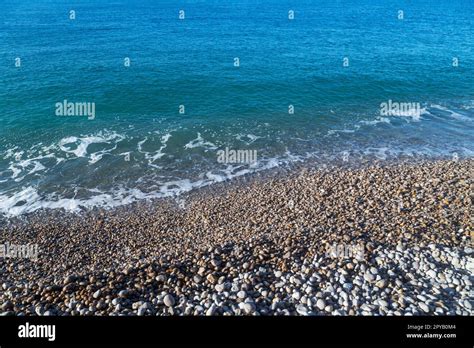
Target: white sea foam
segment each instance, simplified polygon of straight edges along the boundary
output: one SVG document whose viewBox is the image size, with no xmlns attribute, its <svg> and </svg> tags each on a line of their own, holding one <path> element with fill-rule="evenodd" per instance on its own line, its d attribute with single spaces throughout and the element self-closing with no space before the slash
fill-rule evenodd
<svg viewBox="0 0 474 348">
<path fill-rule="evenodd" d="M 145 137 L 145 138 L 137 143 L 137 148 L 140 153 L 146 153 L 144 152 L 142 147 L 144 143 L 148 140 L 148 137 Z"/>
<path fill-rule="evenodd" d="M 328 131 L 326 136 L 338 135 L 340 133 L 354 133 L 361 127 L 356 125 L 354 128 L 355 129 L 342 129 L 338 130 L 338 129 Z"/>
<path fill-rule="evenodd" d="M 161 139 L 162 146 L 159 148 L 157 152 L 149 157 L 146 158 L 148 158 L 153 162 L 158 159 L 164 156 L 166 154 L 162 151 L 167 147 L 167 143 L 169 139 L 170 139 L 172 135 L 169 133 L 162 136 Z"/>
<path fill-rule="evenodd" d="M 32 158 L 11 162 L 8 168 L 12 173 L 11 178 L 18 182 L 19 181 L 23 180 L 25 176 L 33 174 L 37 172 L 43 171 L 48 169 L 40 161 L 44 159 L 53 157 L 52 153 L 44 156 L 39 156 Z"/>
<path fill-rule="evenodd" d="M 466 104 L 460 106 L 460 108 L 466 110 L 470 110 L 474 108 L 474 100 L 472 101 L 471 101 Z"/>
<path fill-rule="evenodd" d="M 473 122 L 474 121 L 474 117 L 470 117 L 462 114 L 458 112 L 452 110 L 444 106 L 436 104 L 432 104 L 431 103 L 430 108 L 434 110 L 439 110 L 445 113 L 450 117 L 455 119 L 469 122 Z M 431 114 L 428 109 L 426 112 Z"/>
<path fill-rule="evenodd" d="M 89 157 L 89 164 L 93 164 L 101 160 L 104 155 L 111 152 L 117 148 L 117 143 L 126 137 L 113 132 L 101 131 L 95 135 L 79 136 L 81 137 L 71 136 L 65 137 L 60 140 L 49 145 L 45 145 L 41 142 L 33 145 L 26 151 L 20 151 L 17 145 L 6 150 L 3 158 L 9 161 L 5 169 L 11 173 L 10 179 L 20 183 L 26 176 L 38 173 L 46 173 L 59 163 L 76 158 Z M 96 144 L 113 144 L 113 146 L 90 153 L 88 153 L 89 145 Z M 56 162 L 51 166 L 51 158 Z"/>
<path fill-rule="evenodd" d="M 379 159 L 385 160 L 388 158 L 390 150 L 388 147 L 368 147 L 368 148 L 364 150 L 364 154 L 368 155 L 372 155 L 378 158 Z"/>
<path fill-rule="evenodd" d="M 161 167 L 154 164 L 155 161 L 161 158 L 167 154 L 163 152 L 166 147 L 167 149 L 167 143 L 172 136 L 171 132 L 166 134 L 161 137 L 161 146 L 156 152 L 152 152 L 144 151 L 143 149 L 143 145 L 148 141 L 148 137 L 146 137 L 137 144 L 138 151 L 143 154 L 147 160 L 149 165 L 156 168 L 161 168 Z"/>
<path fill-rule="evenodd" d="M 387 117 L 377 117 L 376 119 L 372 120 L 364 120 L 360 121 L 361 124 L 368 125 L 375 125 L 380 123 L 384 123 L 389 124 L 391 123 L 390 119 Z"/>
<path fill-rule="evenodd" d="M 421 116 L 423 113 L 423 109 L 420 109 L 420 112 L 418 113 L 411 110 L 408 110 L 404 112 L 402 111 L 400 111 L 398 115 L 391 115 L 391 117 L 402 117 L 407 120 L 407 119 L 411 119 L 411 120 L 416 122 L 420 121 L 421 117 Z"/>
<path fill-rule="evenodd" d="M 243 142 L 247 145 L 249 145 L 256 141 L 257 140 L 263 138 L 263 137 L 258 136 L 251 134 L 237 134 L 236 139 Z"/>
<path fill-rule="evenodd" d="M 68 197 L 61 197 L 56 193 L 44 194 L 40 194 L 35 186 L 31 186 L 25 187 L 18 191 L 13 193 L 6 193 L 0 194 L 0 214 L 8 216 L 14 216 L 33 212 L 40 209 L 62 209 L 72 212 L 78 212 L 84 209 L 90 209 L 94 207 L 111 208 L 131 203 L 142 200 L 178 196 L 183 193 L 219 182 L 229 180 L 250 173 L 276 167 L 284 163 L 289 163 L 289 159 L 270 158 L 262 160 L 252 166 L 232 165 L 227 165 L 221 168 L 203 172 L 197 180 L 185 179 L 177 179 L 160 182 L 157 182 L 157 189 L 147 192 L 145 192 L 137 188 L 127 188 L 121 187 L 109 190 L 105 192 L 99 189 L 85 189 L 81 190 L 91 193 L 83 198 L 77 198 L 77 187 L 72 198 Z"/>
<path fill-rule="evenodd" d="M 215 183 L 226 181 L 244 175 L 249 174 L 314 157 L 329 160 L 342 157 L 338 154 L 310 153 L 304 155 L 296 155 L 287 150 L 285 156 L 260 159 L 254 166 L 234 165 L 228 165 L 204 172 L 196 180 L 186 179 L 165 179 L 156 183 L 157 188 L 147 192 L 134 188 L 119 187 L 111 190 L 103 191 L 97 188 L 93 189 L 83 189 L 91 194 L 83 198 L 77 198 L 75 194 L 73 198 L 61 197 L 57 194 L 40 194 L 35 187 L 30 186 L 13 193 L 0 194 L 0 215 L 13 216 L 33 212 L 39 209 L 57 209 L 61 208 L 71 212 L 78 212 L 83 209 L 90 209 L 94 207 L 111 208 L 143 200 L 168 197 L 177 197 L 183 193 Z M 429 149 L 392 148 L 391 147 L 369 147 L 364 149 L 351 151 L 350 159 L 359 156 L 374 156 L 383 160 L 393 156 L 404 155 L 413 156 L 417 154 L 430 154 Z M 466 149 L 463 153 L 473 156 L 473 151 Z M 434 155 L 440 155 L 440 153 L 430 153 Z M 163 178 L 161 175 L 156 178 Z"/>
<path fill-rule="evenodd" d="M 16 157 L 19 152 L 15 151 L 18 149 L 18 146 L 13 146 L 15 147 L 6 150 L 4 155 L 3 158 L 3 159 L 7 159 L 12 157 Z M 23 152 L 24 151 L 21 151 L 21 155 Z"/>
<path fill-rule="evenodd" d="M 115 144 L 121 140 L 125 139 L 125 136 L 118 134 L 114 132 L 108 133 L 99 132 L 97 135 L 92 135 L 80 137 L 72 136 L 66 137 L 60 140 L 58 144 L 59 148 L 64 152 L 73 154 L 77 157 L 87 157 L 88 153 L 88 147 L 92 144 L 109 144 L 113 141 Z M 105 153 L 112 151 L 114 148 L 107 150 L 102 150 L 95 153 L 89 154 L 90 159 L 90 163 L 94 163 L 101 159 Z"/>
<path fill-rule="evenodd" d="M 21 172 L 22 171 L 19 167 L 18 169 L 15 165 L 11 165 L 7 168 L 12 171 L 12 175 L 11 177 L 12 179 L 16 179 Z"/>
<path fill-rule="evenodd" d="M 205 149 L 205 151 L 211 150 L 215 150 L 218 148 L 214 143 L 204 140 L 199 132 L 197 134 L 197 138 L 187 143 L 184 147 L 186 149 L 198 148 L 201 147 Z"/>
<path fill-rule="evenodd" d="M 309 152 L 305 154 L 296 155 L 287 150 L 282 156 L 267 158 L 263 157 L 251 165 L 225 165 L 196 174 L 194 179 L 177 179 L 163 176 L 163 172 L 156 172 L 154 184 L 148 185 L 151 177 L 145 176 L 135 181 L 141 189 L 129 187 L 119 187 L 104 189 L 80 188 L 81 194 L 63 196 L 59 193 L 44 193 L 41 187 L 26 183 L 15 191 L 0 192 L 0 214 L 17 215 L 35 211 L 42 208 L 56 209 L 61 208 L 74 212 L 95 207 L 111 208 L 141 200 L 174 196 L 178 196 L 193 189 L 232 179 L 244 175 L 314 157 L 323 160 L 341 157 L 334 153 Z M 54 159 L 56 163 L 88 157 L 90 165 L 96 163 L 109 153 L 116 156 L 126 156 L 131 152 L 113 153 L 117 148 L 117 144 L 126 137 L 116 133 L 103 131 L 89 136 L 69 136 L 54 144 L 48 145 L 36 144 L 25 160 L 25 152 L 14 146 L 5 152 L 4 157 L 10 161 L 9 168 L 4 170 L 3 175 L 11 172 L 11 180 L 21 181 L 27 174 L 44 173 L 51 169 L 51 164 L 44 161 Z M 405 146 L 401 149 L 381 146 L 351 151 L 350 158 L 357 156 L 373 156 L 383 159 L 402 154 L 411 156 L 422 152 L 429 153 L 430 148 L 422 149 L 416 148 L 410 149 Z M 158 167 L 154 162 L 163 157 L 172 137 L 172 132 L 160 136 L 161 146 L 146 152 L 152 144 L 146 142 L 153 140 L 150 133 L 137 143 L 138 152 L 142 153 L 150 166 Z M 331 130 L 326 134 L 352 133 L 364 128 L 363 125 L 376 127 L 380 123 L 390 123 L 391 118 L 382 117 L 370 120 L 363 120 L 339 130 Z M 184 145 L 185 149 L 202 148 L 206 151 L 218 149 L 216 145 L 197 133 L 197 137 Z M 237 139 L 251 144 L 260 138 L 254 134 L 237 134 Z M 90 144 L 103 144 L 97 152 L 91 152 Z M 459 154 L 472 153 L 469 149 L 459 150 Z M 137 165 L 146 165 L 146 162 L 137 162 Z"/>
</svg>

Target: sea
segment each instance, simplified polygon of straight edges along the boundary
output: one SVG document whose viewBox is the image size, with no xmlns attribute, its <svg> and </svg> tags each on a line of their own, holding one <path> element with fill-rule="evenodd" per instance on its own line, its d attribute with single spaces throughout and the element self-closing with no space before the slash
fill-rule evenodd
<svg viewBox="0 0 474 348">
<path fill-rule="evenodd" d="M 80 0 L 0 0 L 0 216 L 18 216 L 42 209 L 63 209 L 76 212 L 98 208 L 109 208 L 139 201 L 163 197 L 177 197 L 191 190 L 269 169 L 310 162 L 316 165 L 359 163 L 363 161 L 396 161 L 401 158 L 445 159 L 460 160 L 474 155 L 474 0 L 218 0 Z M 255 159 L 248 162 L 248 153 L 256 154 Z"/>
</svg>

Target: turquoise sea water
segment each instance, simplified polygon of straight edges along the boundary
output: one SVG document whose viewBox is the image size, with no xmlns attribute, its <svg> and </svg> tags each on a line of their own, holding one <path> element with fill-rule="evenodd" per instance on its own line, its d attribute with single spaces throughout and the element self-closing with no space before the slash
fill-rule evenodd
<svg viewBox="0 0 474 348">
<path fill-rule="evenodd" d="M 368 159 L 395 159 L 401 156 L 450 157 L 472 157 L 474 152 L 474 25 L 474 4 L 473 0 L 405 1 L 288 1 L 284 0 L 264 1 L 103 1 L 3 0 L 0 6 L 0 214 L 16 215 L 47 207 L 74 210 L 99 206 L 114 206 L 142 199 L 172 195 L 248 173 L 307 159 L 316 159 L 319 163 Z M 95 103 L 95 117 L 56 115 L 56 103 L 65 101 Z M 257 163 L 218 163 L 217 150 L 257 150 Z M 419 114 L 381 115 L 381 102 L 416 102 L 420 107 Z M 130 58 L 130 66 L 124 66 L 125 58 Z M 184 10 L 184 19 L 179 18 L 179 10 Z M 234 66 L 235 58 L 239 58 L 240 67 Z M 294 19 L 289 19 L 289 11 L 294 11 Z M 71 11 L 75 11 L 75 19 L 70 19 Z M 288 113 L 291 104 L 295 113 Z"/>
</svg>

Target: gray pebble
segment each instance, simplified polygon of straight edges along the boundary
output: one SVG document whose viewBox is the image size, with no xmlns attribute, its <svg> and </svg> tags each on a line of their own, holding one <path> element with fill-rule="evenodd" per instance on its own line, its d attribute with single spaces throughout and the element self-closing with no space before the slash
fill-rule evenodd
<svg viewBox="0 0 474 348">
<path fill-rule="evenodd" d="M 168 307 L 170 307 L 174 306 L 175 302 L 175 300 L 173 296 L 169 294 L 167 294 L 164 298 L 163 300 L 164 304 Z"/>
</svg>

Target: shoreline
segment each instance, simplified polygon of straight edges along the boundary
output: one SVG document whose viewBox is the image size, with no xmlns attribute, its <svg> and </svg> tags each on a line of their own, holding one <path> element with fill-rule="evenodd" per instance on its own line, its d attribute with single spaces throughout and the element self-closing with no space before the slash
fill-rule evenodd
<svg viewBox="0 0 474 348">
<path fill-rule="evenodd" d="M 334 171 L 365 169 L 375 167 L 388 167 L 400 165 L 422 165 L 442 161 L 454 161 L 450 156 L 440 156 L 434 157 L 417 155 L 419 156 L 403 156 L 387 159 L 379 158 L 375 156 L 354 160 L 333 159 L 329 162 L 325 159 L 313 157 L 297 160 L 293 162 L 285 162 L 277 166 L 246 173 L 242 175 L 230 177 L 223 180 L 210 183 L 203 186 L 197 186 L 170 196 L 143 198 L 122 205 L 104 206 L 94 206 L 87 209 L 80 205 L 77 211 L 72 211 L 65 208 L 49 208 L 45 207 L 15 215 L 0 214 L 0 228 L 10 224 L 20 224 L 31 219 L 60 215 L 69 216 L 87 216 L 93 214 L 107 214 L 116 211 L 125 211 L 145 208 L 149 209 L 156 205 L 180 202 L 184 199 L 198 195 L 220 195 L 230 188 L 260 181 L 281 177 L 292 176 L 301 171 L 327 173 Z M 461 157 L 455 161 L 468 161 L 471 157 Z"/>
<path fill-rule="evenodd" d="M 177 202 L 173 199 L 137 203 L 108 210 L 99 209 L 82 215 L 56 211 L 36 213 L 0 227 L 0 243 L 39 244 L 39 260 L 0 258 L 1 281 L 0 312 L 5 315 L 360 315 L 472 315 L 469 293 L 473 265 L 470 237 L 473 227 L 470 219 L 473 159 L 464 159 L 457 162 L 442 160 L 407 163 L 382 163 L 354 168 L 332 167 L 322 170 L 309 169 L 303 165 L 267 173 L 257 174 L 228 183 L 221 183 L 185 194 Z"/>
</svg>

